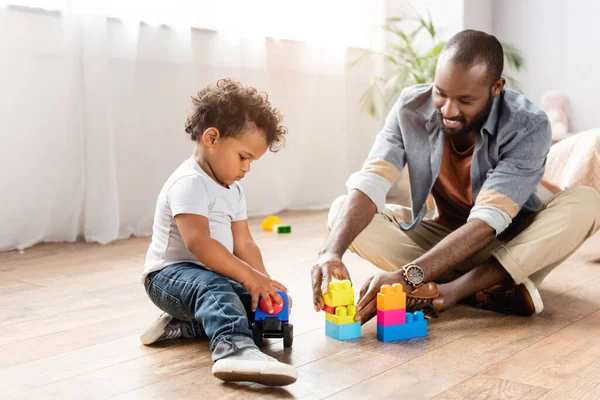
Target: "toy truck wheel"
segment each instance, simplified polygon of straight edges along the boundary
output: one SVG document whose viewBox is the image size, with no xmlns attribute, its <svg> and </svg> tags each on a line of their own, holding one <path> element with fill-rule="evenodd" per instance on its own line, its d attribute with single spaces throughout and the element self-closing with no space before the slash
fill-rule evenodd
<svg viewBox="0 0 600 400">
<path fill-rule="evenodd" d="M 263 342 L 263 334 L 262 323 L 258 322 L 254 322 L 252 325 L 253 339 L 255 343 L 258 347 L 262 346 Z"/>
<path fill-rule="evenodd" d="M 284 326 L 283 324 L 283 338 L 284 348 L 291 347 L 292 347 L 293 341 L 293 325 L 289 324 L 285 324 Z"/>
</svg>

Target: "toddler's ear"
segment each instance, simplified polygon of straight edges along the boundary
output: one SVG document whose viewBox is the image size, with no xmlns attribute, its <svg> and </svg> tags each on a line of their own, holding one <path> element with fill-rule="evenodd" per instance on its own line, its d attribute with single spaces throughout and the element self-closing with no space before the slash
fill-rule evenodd
<svg viewBox="0 0 600 400">
<path fill-rule="evenodd" d="M 210 127 L 203 132 L 202 137 L 201 139 L 203 144 L 207 147 L 214 147 L 217 141 L 220 137 L 220 133 L 219 130 L 213 127 Z"/>
</svg>

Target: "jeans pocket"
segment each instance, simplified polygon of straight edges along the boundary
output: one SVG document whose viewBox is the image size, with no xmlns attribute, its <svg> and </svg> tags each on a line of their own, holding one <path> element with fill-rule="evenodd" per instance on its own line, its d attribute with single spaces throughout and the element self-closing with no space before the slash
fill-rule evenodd
<svg viewBox="0 0 600 400">
<path fill-rule="evenodd" d="M 170 294 L 155 284 L 151 284 L 150 289 L 150 299 L 155 305 L 175 318 L 180 320 L 187 321 L 192 320 L 192 317 L 182 303 L 180 299 Z"/>
</svg>

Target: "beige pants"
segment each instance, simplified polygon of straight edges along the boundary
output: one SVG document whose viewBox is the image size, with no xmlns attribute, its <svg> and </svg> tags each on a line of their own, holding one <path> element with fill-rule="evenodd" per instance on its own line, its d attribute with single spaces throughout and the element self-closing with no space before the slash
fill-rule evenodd
<svg viewBox="0 0 600 400">
<path fill-rule="evenodd" d="M 485 261 L 491 256 L 495 257 L 518 284 L 529 278 L 538 286 L 549 273 L 579 248 L 584 241 L 600 229 L 600 194 L 590 187 L 576 187 L 561 192 L 545 203 L 537 213 L 525 219 L 516 219 L 508 230 L 466 262 L 456 267 L 454 272 L 464 273 Z M 398 221 L 411 221 L 411 213 L 409 209 L 398 205 L 388 204 L 383 212 L 376 214 L 373 220 L 367 227 L 353 242 L 350 249 L 364 259 L 386 271 L 394 271 L 419 257 L 453 231 L 431 220 L 425 220 L 411 231 L 405 232 L 399 228 Z M 341 196 L 334 201 L 329 212 L 328 223 L 330 228 L 346 196 Z"/>
</svg>

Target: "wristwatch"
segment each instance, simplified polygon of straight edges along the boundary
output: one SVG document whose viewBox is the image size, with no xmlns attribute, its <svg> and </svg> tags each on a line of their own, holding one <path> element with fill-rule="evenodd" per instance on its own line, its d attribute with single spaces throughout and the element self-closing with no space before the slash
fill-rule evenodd
<svg viewBox="0 0 600 400">
<path fill-rule="evenodd" d="M 415 289 L 422 285 L 424 281 L 424 272 L 421 267 L 415 264 L 408 264 L 402 268 L 403 274 L 402 274 L 405 281 L 409 284 Z"/>
</svg>

